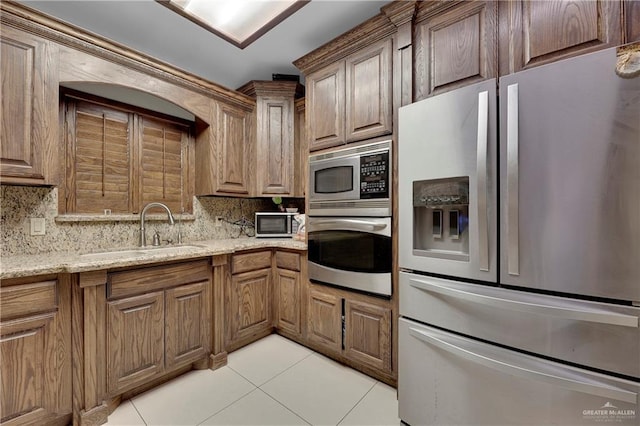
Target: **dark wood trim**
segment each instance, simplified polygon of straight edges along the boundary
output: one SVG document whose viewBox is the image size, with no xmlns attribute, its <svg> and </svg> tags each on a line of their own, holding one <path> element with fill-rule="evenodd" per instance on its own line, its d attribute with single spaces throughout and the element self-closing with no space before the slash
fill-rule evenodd
<svg viewBox="0 0 640 426">
<path fill-rule="evenodd" d="M 383 39 L 391 37 L 396 31 L 396 27 L 385 14 L 380 13 L 347 32 L 337 37 L 302 57 L 292 62 L 303 74 L 307 75 L 323 67 L 328 64 L 335 62 L 361 50 L 363 48 Z"/>
</svg>

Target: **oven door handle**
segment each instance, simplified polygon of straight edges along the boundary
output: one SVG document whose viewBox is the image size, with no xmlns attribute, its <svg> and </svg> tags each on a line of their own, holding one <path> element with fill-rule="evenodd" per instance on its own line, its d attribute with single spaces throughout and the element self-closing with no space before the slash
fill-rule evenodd
<svg viewBox="0 0 640 426">
<path fill-rule="evenodd" d="M 317 231 L 334 230 L 362 231 L 363 232 L 378 232 L 387 228 L 387 224 L 383 223 L 356 219 L 327 219 L 325 220 L 314 220 L 309 223 L 309 232 Z"/>
</svg>

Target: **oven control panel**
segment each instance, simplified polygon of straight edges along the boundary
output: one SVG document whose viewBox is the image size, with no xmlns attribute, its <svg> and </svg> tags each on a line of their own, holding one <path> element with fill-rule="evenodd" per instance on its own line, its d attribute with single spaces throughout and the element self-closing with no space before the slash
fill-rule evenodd
<svg viewBox="0 0 640 426">
<path fill-rule="evenodd" d="M 360 158 L 360 199 L 375 198 L 389 198 L 389 188 L 390 184 L 389 177 L 389 154 L 387 150 L 386 152 L 362 156 Z"/>
</svg>

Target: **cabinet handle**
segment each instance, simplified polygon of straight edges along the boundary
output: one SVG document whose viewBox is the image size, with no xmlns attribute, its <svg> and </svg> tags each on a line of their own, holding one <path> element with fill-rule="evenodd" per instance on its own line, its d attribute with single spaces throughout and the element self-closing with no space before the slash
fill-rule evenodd
<svg viewBox="0 0 640 426">
<path fill-rule="evenodd" d="M 637 393 L 602 383 L 594 383 L 593 379 L 583 377 L 577 372 L 567 369 L 567 373 L 563 375 L 562 370 L 557 368 L 552 372 L 544 371 L 545 361 L 538 361 L 535 366 L 519 365 L 512 360 L 502 359 L 497 359 L 495 352 L 483 353 L 476 347 L 463 347 L 465 341 L 456 338 L 448 339 L 414 327 L 409 327 L 409 333 L 414 337 L 426 343 L 437 347 L 459 357 L 483 366 L 488 367 L 503 373 L 527 379 L 532 379 L 546 384 L 596 396 L 622 401 L 633 404 L 637 404 Z M 540 367 L 535 369 L 531 367 Z"/>
</svg>

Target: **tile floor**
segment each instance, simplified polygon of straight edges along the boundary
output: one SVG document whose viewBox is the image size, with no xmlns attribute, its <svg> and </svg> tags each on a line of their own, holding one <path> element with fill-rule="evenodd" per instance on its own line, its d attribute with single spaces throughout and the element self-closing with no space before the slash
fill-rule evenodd
<svg viewBox="0 0 640 426">
<path fill-rule="evenodd" d="M 398 425 L 396 390 L 385 384 L 331 360 L 283 337 L 273 334 L 230 354 L 228 360 L 228 365 L 217 370 L 198 370 L 190 372 L 121 404 L 109 417 L 108 425 L 293 425 Z"/>
</svg>

